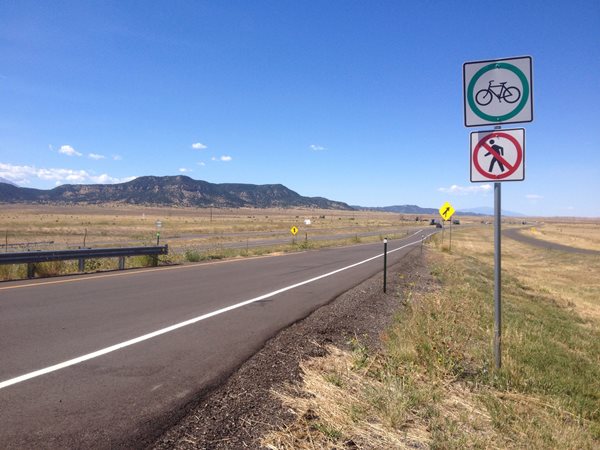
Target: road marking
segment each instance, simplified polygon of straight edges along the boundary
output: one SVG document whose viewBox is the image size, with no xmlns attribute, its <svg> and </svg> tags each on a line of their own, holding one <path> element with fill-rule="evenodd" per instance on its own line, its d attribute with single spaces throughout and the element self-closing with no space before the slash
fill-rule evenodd
<svg viewBox="0 0 600 450">
<path fill-rule="evenodd" d="M 277 295 L 296 288 L 322 279 L 356 267 L 381 257 L 383 257 L 383 253 L 339 269 L 309 279 L 239 303 L 205 314 L 138 337 L 127 341 L 92 352 L 70 360 L 35 371 L 7 380 L 0 383 L 0 389 L 4 388 L 47 374 L 84 362 L 133 345 L 179 329 L 216 316 Z M 388 251 L 388 254 L 398 251 L 413 245 L 417 245 L 422 242 L 419 240 Z M 421 230 L 411 235 L 411 237 L 421 232 Z"/>
</svg>

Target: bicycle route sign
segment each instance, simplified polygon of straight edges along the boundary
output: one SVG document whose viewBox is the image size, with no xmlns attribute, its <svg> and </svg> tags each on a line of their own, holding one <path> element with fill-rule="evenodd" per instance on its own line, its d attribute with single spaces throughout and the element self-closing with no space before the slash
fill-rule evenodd
<svg viewBox="0 0 600 450">
<path fill-rule="evenodd" d="M 522 127 L 518 129 L 511 129 L 475 132 L 471 133 L 471 182 L 484 182 L 523 181 L 525 177 L 525 131 Z"/>
<path fill-rule="evenodd" d="M 463 64 L 464 122 L 466 127 L 483 126 L 492 124 L 498 125 L 533 121 L 532 58 L 528 56 L 493 60 L 469 62 Z"/>
</svg>

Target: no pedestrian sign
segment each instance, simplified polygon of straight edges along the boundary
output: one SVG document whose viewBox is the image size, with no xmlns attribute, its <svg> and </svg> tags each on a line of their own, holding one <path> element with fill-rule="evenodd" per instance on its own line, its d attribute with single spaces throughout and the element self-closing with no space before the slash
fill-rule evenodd
<svg viewBox="0 0 600 450">
<path fill-rule="evenodd" d="M 528 56 L 484 61 L 468 62 L 463 65 L 464 120 L 467 127 L 516 123 L 533 121 L 532 58 Z"/>
<path fill-rule="evenodd" d="M 490 131 L 474 132 L 470 134 L 471 160 L 471 182 L 485 182 L 522 181 L 525 177 L 525 129 L 511 129 Z"/>
</svg>

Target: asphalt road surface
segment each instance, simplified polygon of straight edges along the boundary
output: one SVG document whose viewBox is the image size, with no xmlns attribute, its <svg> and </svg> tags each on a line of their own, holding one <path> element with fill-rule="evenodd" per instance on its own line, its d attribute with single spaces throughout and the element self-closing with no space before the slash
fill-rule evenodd
<svg viewBox="0 0 600 450">
<path fill-rule="evenodd" d="M 225 378 L 281 329 L 302 318 L 342 293 L 381 271 L 383 245 L 379 243 L 269 257 L 38 280 L 0 283 L 0 448 L 77 448 L 144 447 L 182 414 L 185 405 Z M 392 264 L 419 246 L 421 237 L 434 233 L 433 229 L 426 229 L 404 239 L 388 243 L 388 264 Z"/>
</svg>

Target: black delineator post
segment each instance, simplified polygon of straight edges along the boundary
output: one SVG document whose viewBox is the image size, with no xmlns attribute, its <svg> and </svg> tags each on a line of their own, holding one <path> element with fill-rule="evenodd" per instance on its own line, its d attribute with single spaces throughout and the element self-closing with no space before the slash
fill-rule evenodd
<svg viewBox="0 0 600 450">
<path fill-rule="evenodd" d="M 386 293 L 387 291 L 387 247 L 388 241 L 386 237 L 383 242 L 384 242 L 384 263 L 383 284 L 383 292 Z"/>
</svg>

